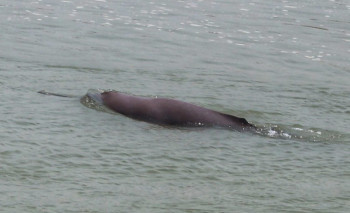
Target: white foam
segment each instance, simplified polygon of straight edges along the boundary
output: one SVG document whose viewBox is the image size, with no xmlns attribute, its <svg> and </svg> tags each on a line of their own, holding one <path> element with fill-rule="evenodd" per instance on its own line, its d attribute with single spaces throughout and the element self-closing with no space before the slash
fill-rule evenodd
<svg viewBox="0 0 350 213">
<path fill-rule="evenodd" d="M 291 135 L 290 135 L 286 133 L 282 133 L 282 137 L 283 136 L 287 138 L 291 138 Z"/>
<path fill-rule="evenodd" d="M 291 128 L 298 131 L 302 131 L 304 129 L 298 128 Z"/>
<path fill-rule="evenodd" d="M 268 132 L 268 136 L 271 136 L 272 137 L 276 135 L 278 133 L 275 131 L 270 129 Z"/>
</svg>

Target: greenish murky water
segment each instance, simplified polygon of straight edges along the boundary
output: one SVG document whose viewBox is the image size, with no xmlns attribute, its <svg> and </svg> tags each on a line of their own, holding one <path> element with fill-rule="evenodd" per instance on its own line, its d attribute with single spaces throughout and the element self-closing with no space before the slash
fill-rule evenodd
<svg viewBox="0 0 350 213">
<path fill-rule="evenodd" d="M 350 5 L 349 1 L 274 1 L 270 0 L 234 1 L 168 1 L 50 0 L 18 1 L 3 0 L 0 4 L 0 139 L 0 212 L 328 212 L 350 212 L 350 65 Z M 113 89 L 141 96 L 157 96 L 173 98 L 242 117 L 262 128 L 261 134 L 243 133 L 218 129 L 192 129 L 163 127 L 133 120 L 117 114 L 112 114 L 79 99 L 90 89 Z M 40 90 L 73 95 L 69 98 L 41 95 Z"/>
</svg>

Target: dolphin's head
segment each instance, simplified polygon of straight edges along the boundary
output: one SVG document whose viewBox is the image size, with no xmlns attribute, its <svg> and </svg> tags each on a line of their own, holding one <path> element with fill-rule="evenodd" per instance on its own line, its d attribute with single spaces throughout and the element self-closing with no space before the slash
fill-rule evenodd
<svg viewBox="0 0 350 213">
<path fill-rule="evenodd" d="M 89 92 L 88 91 L 87 96 L 97 103 L 98 104 L 103 105 L 103 101 L 101 93 L 95 92 L 97 93 L 93 93 Z"/>
</svg>

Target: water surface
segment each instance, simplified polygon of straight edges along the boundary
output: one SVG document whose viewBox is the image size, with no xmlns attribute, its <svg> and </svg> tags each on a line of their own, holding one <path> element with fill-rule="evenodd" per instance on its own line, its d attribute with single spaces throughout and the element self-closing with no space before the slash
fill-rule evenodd
<svg viewBox="0 0 350 213">
<path fill-rule="evenodd" d="M 350 5 L 348 1 L 212 1 L 113 1 L 101 0 L 55 1 L 51 0 L 33 1 L 5 0 L 0 3 L 0 83 L 2 115 L 0 119 L 0 210 L 4 212 L 348 212 L 350 188 L 350 134 L 350 89 L 349 82 L 350 28 L 349 15 Z M 248 134 L 218 129 L 182 129 L 164 127 L 136 121 L 125 117 L 85 107 L 79 100 L 90 89 L 113 89 L 141 96 L 174 98 L 245 118 L 250 122 L 265 128 L 264 135 Z M 77 98 L 64 98 L 37 94 L 44 89 L 53 92 L 73 95 Z"/>
</svg>

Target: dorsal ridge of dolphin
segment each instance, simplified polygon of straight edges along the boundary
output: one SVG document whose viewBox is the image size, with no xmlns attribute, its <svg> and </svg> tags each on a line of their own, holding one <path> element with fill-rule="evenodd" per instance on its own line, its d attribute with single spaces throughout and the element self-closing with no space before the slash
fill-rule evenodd
<svg viewBox="0 0 350 213">
<path fill-rule="evenodd" d="M 251 125 L 254 126 L 248 122 L 245 118 L 237 117 L 229 114 L 219 113 L 221 114 L 229 117 L 234 121 L 241 123 L 242 125 L 246 125 L 249 126 Z"/>
</svg>

